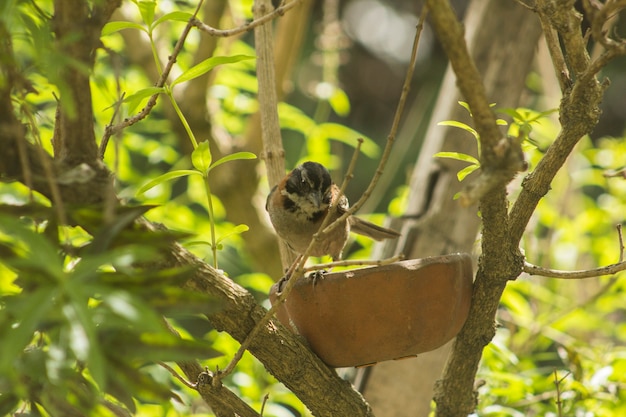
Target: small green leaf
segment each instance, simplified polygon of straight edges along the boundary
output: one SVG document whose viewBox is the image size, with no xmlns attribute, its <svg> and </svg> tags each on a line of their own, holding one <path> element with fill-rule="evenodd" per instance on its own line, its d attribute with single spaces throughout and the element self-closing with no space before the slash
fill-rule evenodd
<svg viewBox="0 0 626 417">
<path fill-rule="evenodd" d="M 162 175 L 150 181 L 138 189 L 137 194 L 142 194 L 154 187 L 166 181 L 180 177 L 188 175 L 196 175 L 200 172 L 193 170 L 175 170 Z"/>
<path fill-rule="evenodd" d="M 166 21 L 171 21 L 188 22 L 193 16 L 191 13 L 179 11 L 175 11 L 166 14 L 157 19 L 152 25 L 152 29 L 156 28 L 160 24 Z"/>
<path fill-rule="evenodd" d="M 138 7 L 144 23 L 149 27 L 151 26 L 154 20 L 154 17 L 156 5 L 156 1 L 152 0 L 148 1 L 149 0 L 141 0 L 136 2 Z"/>
<path fill-rule="evenodd" d="M 108 23 L 104 25 L 101 32 L 101 36 L 107 36 L 125 29 L 137 29 L 144 32 L 147 32 L 147 29 L 143 26 L 133 22 L 121 21 L 114 21 Z"/>
<path fill-rule="evenodd" d="M 335 87 L 332 94 L 328 100 L 328 102 L 333 110 L 336 114 L 342 117 L 346 117 L 350 112 L 350 102 L 348 96 L 344 90 Z"/>
<path fill-rule="evenodd" d="M 53 308 L 58 296 L 57 288 L 41 287 L 16 302 L 12 307 L 10 311 L 14 317 L 11 323 L 4 322 L 2 331 L 3 341 L 0 345 L 0 371 L 4 374 L 23 350 L 32 339 L 35 332 L 45 318 L 50 316 L 49 312 Z"/>
<path fill-rule="evenodd" d="M 146 205 L 140 206 L 131 207 L 113 218 L 111 221 L 107 221 L 94 236 L 94 238 L 88 250 L 88 253 L 93 254 L 99 254 L 105 252 L 106 249 L 110 247 L 112 243 L 119 233 L 138 218 L 143 215 L 149 210 L 155 207 L 154 205 Z"/>
<path fill-rule="evenodd" d="M 185 71 L 171 83 L 171 87 L 183 82 L 191 80 L 200 76 L 206 73 L 219 65 L 239 62 L 244 60 L 255 59 L 255 56 L 241 55 L 236 55 L 234 56 L 218 56 L 209 58 L 190 68 Z"/>
<path fill-rule="evenodd" d="M 165 89 L 162 87 L 147 87 L 136 92 L 128 96 L 124 97 L 123 102 L 128 103 L 128 109 L 129 113 L 133 112 L 139 105 L 141 101 L 155 94 L 165 93 Z"/>
<path fill-rule="evenodd" d="M 44 273 L 48 276 L 60 281 L 63 276 L 63 264 L 61 259 L 58 255 L 56 249 L 46 237 L 30 229 L 10 216 L 0 215 L 0 235 L 6 233 L 7 237 L 0 240 L 0 248 L 5 247 L 8 251 L 4 251 L 4 261 L 9 265 L 28 269 L 32 271 L 36 270 Z M 14 256 L 7 256 L 10 254 Z"/>
<path fill-rule="evenodd" d="M 212 165 L 210 166 L 209 171 L 222 164 L 230 161 L 239 160 L 246 160 L 255 159 L 258 157 L 254 153 L 248 152 L 238 152 L 225 156 L 221 158 Z"/>
<path fill-rule="evenodd" d="M 286 103 L 282 102 L 278 104 L 278 110 L 281 128 L 293 130 L 301 133 L 305 136 L 308 136 L 310 132 L 314 129 L 316 125 L 315 121 L 299 109 Z"/>
<path fill-rule="evenodd" d="M 500 112 L 506 114 L 513 118 L 514 120 L 518 121 L 522 121 L 525 119 L 523 115 L 516 109 L 512 108 L 502 108 L 497 110 Z"/>
<path fill-rule="evenodd" d="M 471 116 L 472 114 L 468 103 L 463 101 L 458 101 L 458 104 L 465 108 L 470 115 Z"/>
<path fill-rule="evenodd" d="M 231 230 L 231 231 L 221 236 L 216 240 L 216 244 L 218 244 L 227 238 L 231 236 L 240 234 L 249 230 L 248 226 L 244 224 L 240 224 L 236 226 Z"/>
<path fill-rule="evenodd" d="M 127 103 L 136 100 L 141 100 L 156 94 L 164 93 L 165 89 L 162 87 L 146 87 L 148 88 L 141 89 L 130 95 L 124 97 L 123 102 Z"/>
<path fill-rule="evenodd" d="M 447 126 L 456 127 L 464 130 L 470 133 L 477 139 L 479 138 L 478 132 L 474 129 L 465 123 L 453 120 L 446 120 L 448 121 L 443 121 L 438 123 L 439 126 Z"/>
<path fill-rule="evenodd" d="M 464 168 L 457 173 L 457 177 L 459 182 L 464 180 L 468 175 L 480 168 L 480 166 L 475 164 L 473 164 Z"/>
<path fill-rule="evenodd" d="M 335 123 L 322 123 L 314 128 L 311 132 L 306 145 L 314 146 L 316 141 L 333 139 L 346 144 L 355 148 L 357 144 L 357 138 L 362 138 L 363 142 L 361 146 L 361 150 L 363 154 L 371 158 L 376 158 L 380 152 L 379 146 L 371 139 L 364 136 L 360 133 L 343 125 Z"/>
<path fill-rule="evenodd" d="M 212 155 L 210 150 L 210 146 L 208 140 L 203 142 L 199 143 L 197 147 L 193 151 L 191 156 L 192 164 L 196 170 L 200 172 L 204 176 L 208 172 L 211 165 L 212 159 Z"/>
<path fill-rule="evenodd" d="M 103 389 L 106 383 L 105 361 L 97 339 L 97 334 L 96 327 L 88 310 L 83 296 L 79 287 L 67 292 L 72 298 L 71 302 L 63 306 L 62 311 L 69 325 L 69 338 L 70 348 L 78 360 L 86 362 L 92 377 L 98 386 Z"/>
<path fill-rule="evenodd" d="M 506 120 L 502 119 L 497 119 L 496 122 L 497 125 L 503 126 L 507 126 L 508 124 Z"/>
<path fill-rule="evenodd" d="M 470 155 L 462 153 L 456 152 L 439 152 L 434 155 L 436 157 L 453 159 L 473 164 L 480 165 L 479 161 L 474 157 Z"/>
</svg>

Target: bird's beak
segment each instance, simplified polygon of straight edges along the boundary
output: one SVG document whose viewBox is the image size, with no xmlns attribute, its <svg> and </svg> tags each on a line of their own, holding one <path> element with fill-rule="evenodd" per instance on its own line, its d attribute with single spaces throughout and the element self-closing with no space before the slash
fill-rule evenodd
<svg viewBox="0 0 626 417">
<path fill-rule="evenodd" d="M 320 208 L 322 200 L 322 193 L 319 191 L 314 191 L 316 192 L 312 192 L 309 196 L 309 199 L 313 204 L 316 208 Z"/>
</svg>

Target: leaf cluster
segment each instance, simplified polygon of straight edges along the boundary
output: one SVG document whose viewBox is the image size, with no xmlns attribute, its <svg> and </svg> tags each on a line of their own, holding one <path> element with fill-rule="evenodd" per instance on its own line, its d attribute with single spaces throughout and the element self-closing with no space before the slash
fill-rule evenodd
<svg viewBox="0 0 626 417">
<path fill-rule="evenodd" d="M 71 210 L 72 218 L 82 223 L 103 225 L 89 236 L 83 230 L 61 229 L 61 233 L 71 234 L 79 246 L 63 247 L 54 241 L 60 231 L 54 224 L 55 211 L 48 207 L 31 205 L 18 208 L 23 212 L 37 215 L 37 222 L 25 218 L 19 223 L 7 214 L 15 211 L 15 207 L 3 206 L 0 215 L 0 247 L 4 267 L 0 274 L 0 340 L 0 412 L 7 415 L 23 401 L 52 415 L 84 415 L 122 406 L 133 412 L 136 399 L 160 402 L 177 397 L 170 386 L 158 381 L 141 367 L 154 362 L 216 357 L 219 353 L 206 341 L 182 339 L 168 328 L 161 316 L 174 313 L 198 314 L 220 306 L 205 295 L 181 288 L 193 270 L 185 268 L 154 269 L 154 260 L 164 248 L 182 235 L 162 232 L 159 238 L 131 226 L 134 220 L 151 207 L 138 207 L 122 210 L 113 222 L 104 222 L 99 211 L 85 207 Z"/>
</svg>

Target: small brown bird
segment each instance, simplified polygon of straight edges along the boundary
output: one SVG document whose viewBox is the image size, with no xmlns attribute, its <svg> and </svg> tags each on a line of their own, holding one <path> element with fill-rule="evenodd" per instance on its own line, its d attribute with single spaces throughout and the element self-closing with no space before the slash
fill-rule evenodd
<svg viewBox="0 0 626 417">
<path fill-rule="evenodd" d="M 333 183 L 330 174 L 326 168 L 318 163 L 309 161 L 298 166 L 285 177 L 271 190 L 266 203 L 266 209 L 269 213 L 271 221 L 278 235 L 288 244 L 291 249 L 299 254 L 304 253 L 320 227 L 331 206 L 336 206 L 331 223 L 338 218 L 348 210 L 349 204 L 345 195 L 339 196 L 339 187 Z M 350 231 L 366 236 L 378 241 L 385 239 L 392 239 L 401 235 L 396 231 L 381 227 L 352 215 L 347 218 L 345 222 L 334 229 L 313 247 L 309 255 L 316 256 L 330 255 L 335 260 L 341 259 L 341 253 L 348 239 Z"/>
</svg>

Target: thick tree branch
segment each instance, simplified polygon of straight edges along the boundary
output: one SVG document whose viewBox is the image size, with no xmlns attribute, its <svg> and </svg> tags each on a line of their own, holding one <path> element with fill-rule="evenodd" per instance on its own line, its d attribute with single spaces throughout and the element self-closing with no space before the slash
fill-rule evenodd
<svg viewBox="0 0 626 417">
<path fill-rule="evenodd" d="M 432 14 L 432 22 L 439 40 L 442 44 L 457 78 L 457 84 L 460 91 L 470 108 L 475 127 L 480 137 L 481 149 L 481 176 L 461 195 L 461 203 L 466 206 L 474 203 L 491 190 L 498 187 L 502 187 L 512 179 L 517 172 L 525 170 L 526 166 L 520 144 L 515 138 L 510 140 L 504 137 L 497 126 L 496 117 L 492 110 L 480 75 L 470 55 L 465 42 L 463 27 L 455 15 L 448 1 L 429 0 L 427 4 Z"/>
<path fill-rule="evenodd" d="M 455 341 L 442 378 L 436 385 L 434 399 L 437 404 L 436 416 L 458 416 L 473 413 L 478 399 L 474 389 L 474 381 L 483 350 L 495 334 L 494 322 L 500 298 L 508 280 L 520 274 L 522 266 L 522 258 L 508 240 L 507 204 L 505 186 L 522 166 L 523 158 L 518 143 L 504 141 L 497 126 L 495 116 L 491 110 L 480 75 L 468 52 L 462 27 L 447 1 L 429 0 L 427 4 L 432 14 L 433 25 L 438 37 L 444 48 L 457 78 L 457 85 L 470 107 L 476 128 L 480 135 L 482 175 L 477 182 L 480 192 L 474 198 L 480 198 L 483 223 L 482 252 L 475 282 L 471 308 L 467 321 Z M 518 155 L 518 160 L 512 159 L 508 155 Z"/>
<path fill-rule="evenodd" d="M 473 389 L 474 379 L 483 349 L 495 334 L 494 320 L 500 298 L 508 279 L 516 278 L 523 269 L 523 258 L 516 249 L 523 230 L 538 201 L 547 191 L 552 179 L 582 135 L 589 132 L 596 123 L 599 116 L 598 106 L 604 88 L 595 79 L 594 67 L 590 62 L 580 31 L 580 18 L 573 8 L 573 2 L 557 2 L 545 1 L 537 9 L 545 13 L 544 22 L 549 21 L 559 33 L 564 43 L 566 60 L 576 77 L 573 85 L 564 98 L 560 108 L 563 130 L 536 170 L 524 181 L 524 189 L 509 217 L 504 187 L 495 187 L 480 200 L 483 222 L 482 253 L 476 278 L 470 314 L 466 323 L 457 338 L 443 378 L 438 385 L 435 396 L 438 416 L 450 416 L 467 415 L 475 409 L 476 395 Z M 465 54 L 460 48 L 464 45 L 461 31 L 449 7 L 444 6 L 444 2 L 429 2 L 438 36 L 444 46 L 458 78 L 458 84 L 463 94 L 479 94 L 478 101 L 483 102 L 480 89 L 468 90 L 466 84 L 476 78 L 474 67 L 465 61 Z M 471 108 L 481 139 L 485 139 L 478 125 L 489 120 L 477 118 L 475 110 Z M 488 169 L 489 157 L 483 157 L 481 163 Z M 529 184 L 541 187 L 531 194 Z M 483 145 L 483 152 L 489 152 L 488 148 Z M 467 98 L 471 107 L 473 102 Z M 482 109 L 486 103 L 480 103 Z"/>
<path fill-rule="evenodd" d="M 496 124 L 496 117 L 489 104 L 481 77 L 472 58 L 471 58 L 464 40 L 464 28 L 457 18 L 448 1 L 442 1 L 428 0 L 427 4 L 432 17 L 432 23 L 440 41 L 450 61 L 450 64 L 457 75 L 457 83 L 458 87 L 471 110 L 476 129 L 479 133 L 483 149 L 482 162 L 492 166 L 496 157 L 491 149 L 495 147 L 502 136 Z"/>
<path fill-rule="evenodd" d="M 93 65 L 94 52 L 98 44 L 101 30 L 115 8 L 119 7 L 122 0 L 102 2 L 98 8 L 90 12 L 88 2 L 82 0 L 74 2 L 55 0 L 54 5 L 55 12 L 53 26 L 59 51 L 67 60 L 62 72 L 61 105 L 58 130 L 59 134 L 55 136 L 53 144 L 56 157 L 68 167 L 73 167 L 81 163 L 96 164 L 98 152 L 95 140 L 91 91 L 90 86 L 90 71 Z"/>
<path fill-rule="evenodd" d="M 348 382 L 343 380 L 304 345 L 299 338 L 276 321 L 271 321 L 260 330 L 250 344 L 249 351 L 261 361 L 270 372 L 296 394 L 315 416 L 369 416 L 373 415 L 371 410 L 360 394 L 354 390 Z M 176 244 L 170 254 L 163 262 L 162 267 L 185 266 L 193 265 L 198 269 L 187 285 L 193 290 L 212 295 L 225 304 L 225 308 L 216 313 L 209 314 L 208 318 L 218 330 L 227 332 L 239 341 L 243 341 L 258 321 L 262 319 L 267 311 L 256 303 L 250 293 Z M 326 400 L 333 397 L 333 401 Z"/>
</svg>

